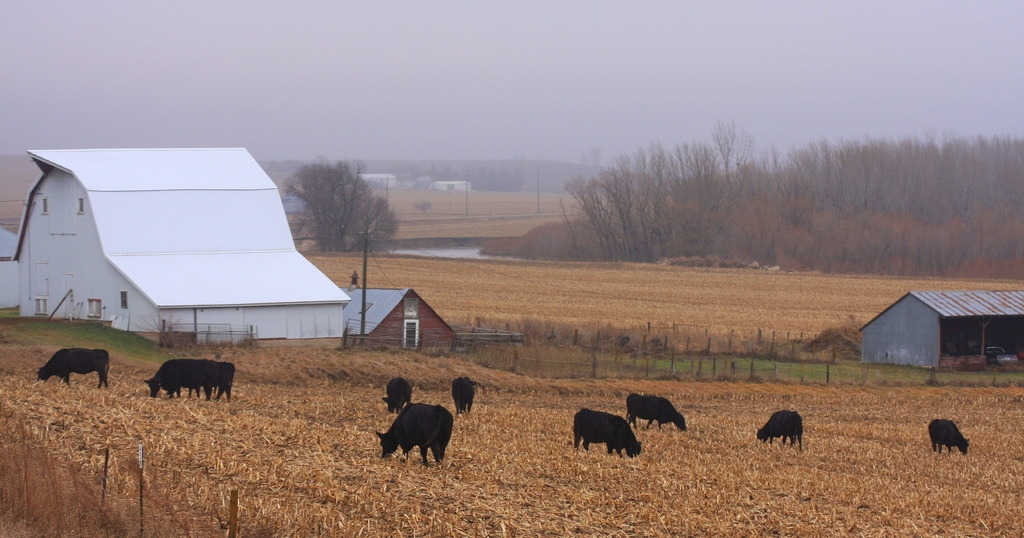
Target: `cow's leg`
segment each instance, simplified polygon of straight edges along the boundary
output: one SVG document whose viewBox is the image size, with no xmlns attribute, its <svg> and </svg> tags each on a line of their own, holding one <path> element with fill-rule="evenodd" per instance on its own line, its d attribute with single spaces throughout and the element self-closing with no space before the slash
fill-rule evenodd
<svg viewBox="0 0 1024 538">
<path fill-rule="evenodd" d="M 62 378 L 66 385 L 69 385 L 70 374 L 67 374 L 62 377 Z"/>
<path fill-rule="evenodd" d="M 649 419 L 647 424 L 646 427 L 648 430 L 653 421 L 653 419 Z"/>
<path fill-rule="evenodd" d="M 427 460 L 428 446 L 426 445 L 421 445 L 420 448 L 421 455 L 423 463 L 425 466 L 429 466 L 428 459 Z"/>
</svg>

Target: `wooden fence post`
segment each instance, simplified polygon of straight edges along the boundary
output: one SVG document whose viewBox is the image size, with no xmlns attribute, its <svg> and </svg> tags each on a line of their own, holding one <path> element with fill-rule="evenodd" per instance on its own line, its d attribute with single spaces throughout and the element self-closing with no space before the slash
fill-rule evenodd
<svg viewBox="0 0 1024 538">
<path fill-rule="evenodd" d="M 826 384 L 830 383 L 830 363 L 826 363 Z"/>
<path fill-rule="evenodd" d="M 802 385 L 804 382 L 804 361 L 800 361 L 800 381 Z"/>
<path fill-rule="evenodd" d="M 709 336 L 706 351 L 706 353 L 710 355 L 711 353 L 711 342 L 712 340 Z"/>
<path fill-rule="evenodd" d="M 713 380 L 716 376 L 717 364 L 717 358 L 713 358 L 712 378 Z"/>
<path fill-rule="evenodd" d="M 144 455 L 143 444 L 140 442 L 138 449 L 139 479 L 139 532 L 140 538 L 144 538 Z"/>
<path fill-rule="evenodd" d="M 702 373 L 702 369 L 703 359 L 699 359 L 698 361 L 698 365 L 697 372 L 695 377 L 701 377 Z"/>
<path fill-rule="evenodd" d="M 518 373 L 517 371 L 518 359 L 518 351 L 516 347 L 513 347 L 512 365 L 511 368 L 512 373 Z"/>
<path fill-rule="evenodd" d="M 238 490 L 233 488 L 230 492 L 229 523 L 228 538 L 236 538 L 237 534 L 238 498 Z"/>
<path fill-rule="evenodd" d="M 675 357 L 674 350 L 670 352 L 670 361 L 671 365 L 670 368 L 670 373 L 674 376 L 676 372 L 675 365 Z"/>
<path fill-rule="evenodd" d="M 105 498 L 105 494 L 107 487 L 108 472 L 109 464 L 109 456 L 110 450 L 109 446 L 105 448 L 104 460 L 104 464 L 102 478 L 101 501 L 101 506 L 104 502 Z"/>
<path fill-rule="evenodd" d="M 598 362 L 596 354 L 596 348 L 592 353 L 592 378 L 596 378 L 597 376 L 597 362 Z"/>
<path fill-rule="evenodd" d="M 577 345 L 578 337 L 578 328 L 576 328 L 575 330 L 574 328 L 573 341 L 573 346 L 575 346 Z"/>
</svg>

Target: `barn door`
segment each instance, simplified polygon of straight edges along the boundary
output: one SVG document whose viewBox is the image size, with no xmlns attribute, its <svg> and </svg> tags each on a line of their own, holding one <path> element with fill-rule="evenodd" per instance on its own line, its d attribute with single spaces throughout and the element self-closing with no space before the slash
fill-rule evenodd
<svg viewBox="0 0 1024 538">
<path fill-rule="evenodd" d="M 73 273 L 64 273 L 64 284 L 62 297 L 67 294 L 63 304 L 63 312 L 62 317 L 70 319 L 74 313 L 75 304 L 73 288 L 73 283 L 74 277 Z"/>
<path fill-rule="evenodd" d="M 33 295 L 35 302 L 35 309 L 34 313 L 37 315 L 44 315 L 48 314 L 47 308 L 48 292 L 48 262 L 36 262 L 34 269 L 32 284 Z"/>
<path fill-rule="evenodd" d="M 418 347 L 418 339 L 419 333 L 418 328 L 419 324 L 419 320 L 405 320 L 404 324 L 403 347 Z"/>
</svg>

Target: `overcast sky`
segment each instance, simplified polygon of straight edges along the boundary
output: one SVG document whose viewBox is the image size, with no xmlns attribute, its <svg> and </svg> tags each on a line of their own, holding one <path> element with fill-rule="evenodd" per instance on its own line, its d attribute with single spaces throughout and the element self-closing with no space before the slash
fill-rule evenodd
<svg viewBox="0 0 1024 538">
<path fill-rule="evenodd" d="M 1018 1 L 696 2 L 523 1 L 507 2 L 283 2 L 184 0 L 149 2 L 6 0 L 0 6 L 0 154 L 22 153 L 31 149 L 135 147 L 246 147 L 258 159 L 455 159 L 540 158 L 576 162 L 597 147 L 605 159 L 658 141 L 666 145 L 706 140 L 717 121 L 731 121 L 754 137 L 756 148 L 786 150 L 812 141 L 954 134 L 960 136 L 1021 136 L 1024 129 L 1024 3 Z"/>
</svg>

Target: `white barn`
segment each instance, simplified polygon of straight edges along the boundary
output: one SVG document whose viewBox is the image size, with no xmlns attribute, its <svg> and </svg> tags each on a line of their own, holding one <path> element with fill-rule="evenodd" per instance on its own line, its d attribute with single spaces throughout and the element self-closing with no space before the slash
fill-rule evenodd
<svg viewBox="0 0 1024 538">
<path fill-rule="evenodd" d="M 20 313 L 24 316 L 49 315 L 106 320 L 118 329 L 154 333 L 167 323 L 198 330 L 211 325 L 251 328 L 260 340 L 341 337 L 342 313 L 349 296 L 296 251 L 277 188 L 245 149 L 112 149 L 29 151 L 42 173 L 29 190 L 14 258 L 19 268 Z"/>
</svg>

